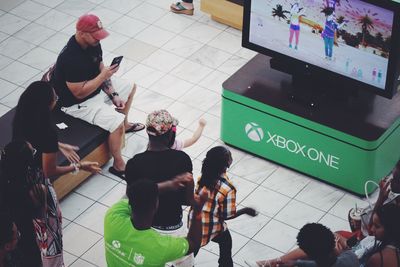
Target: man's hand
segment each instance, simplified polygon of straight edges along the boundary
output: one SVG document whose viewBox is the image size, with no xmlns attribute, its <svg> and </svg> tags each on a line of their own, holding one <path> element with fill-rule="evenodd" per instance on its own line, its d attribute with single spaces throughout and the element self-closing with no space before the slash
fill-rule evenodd
<svg viewBox="0 0 400 267">
<path fill-rule="evenodd" d="M 59 149 L 63 155 L 67 158 L 70 163 L 78 163 L 80 160 L 80 158 L 79 155 L 75 152 L 79 150 L 79 147 L 70 145 L 69 144 L 59 143 Z"/>
<path fill-rule="evenodd" d="M 187 172 L 185 173 L 184 173 L 177 175 L 171 180 L 170 189 L 175 191 L 181 189 L 181 188 L 185 188 L 188 184 L 193 183 L 193 176 L 191 173 Z"/>
<path fill-rule="evenodd" d="M 125 101 L 123 101 L 120 97 L 116 95 L 116 96 L 113 97 L 112 101 L 114 105 L 115 105 L 117 110 L 123 110 L 125 107 Z"/>
<path fill-rule="evenodd" d="M 103 80 L 107 80 L 107 79 L 111 78 L 112 75 L 118 71 L 119 67 L 119 65 L 113 65 L 108 67 L 104 66 L 101 70 L 100 75 L 102 76 Z"/>
<path fill-rule="evenodd" d="M 336 233 L 334 233 L 335 237 L 335 247 L 334 252 L 335 250 L 335 255 L 339 255 L 340 254 L 345 250 L 349 249 L 347 245 L 347 240 L 340 235 Z"/>
</svg>

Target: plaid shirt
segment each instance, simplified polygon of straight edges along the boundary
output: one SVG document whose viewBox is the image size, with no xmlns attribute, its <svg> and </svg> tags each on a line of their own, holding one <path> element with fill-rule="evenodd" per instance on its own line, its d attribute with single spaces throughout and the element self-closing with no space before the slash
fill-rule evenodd
<svg viewBox="0 0 400 267">
<path fill-rule="evenodd" d="M 229 180 L 227 176 L 225 175 L 217 181 L 214 189 L 209 192 L 209 197 L 203 207 L 202 212 L 202 239 L 201 246 L 203 246 L 210 242 L 215 236 L 224 231 L 227 227 L 225 220 L 233 217 L 236 213 L 236 189 Z M 189 218 L 188 222 L 190 227 L 190 224 L 193 213 L 192 208 L 189 213 Z M 197 194 L 200 190 L 198 182 L 196 188 L 196 192 Z M 199 182 L 201 178 L 200 176 Z"/>
</svg>

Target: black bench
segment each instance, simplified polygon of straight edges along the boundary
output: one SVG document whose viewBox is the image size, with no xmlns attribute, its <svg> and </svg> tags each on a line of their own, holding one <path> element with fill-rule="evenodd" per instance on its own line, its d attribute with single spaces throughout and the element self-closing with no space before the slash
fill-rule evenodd
<svg viewBox="0 0 400 267">
<path fill-rule="evenodd" d="M 80 148 L 78 154 L 82 160 L 97 161 L 101 167 L 110 160 L 110 155 L 108 147 L 106 142 L 109 134 L 108 132 L 98 127 L 78 119 L 76 119 L 58 110 L 53 112 L 53 119 L 55 123 L 59 123 L 63 122 L 69 127 L 63 130 L 57 129 L 59 140 L 60 142 L 78 146 Z M 91 174 L 81 170 L 78 174 L 74 175 L 70 173 L 54 178 L 52 182 L 57 193 L 58 198 L 61 199 L 87 178 Z M 3 148 L 11 141 L 12 131 L 12 123 L 15 112 L 15 107 L 0 118 L 0 147 Z M 69 165 L 68 160 L 60 153 L 58 153 L 57 161 L 59 165 Z"/>
</svg>

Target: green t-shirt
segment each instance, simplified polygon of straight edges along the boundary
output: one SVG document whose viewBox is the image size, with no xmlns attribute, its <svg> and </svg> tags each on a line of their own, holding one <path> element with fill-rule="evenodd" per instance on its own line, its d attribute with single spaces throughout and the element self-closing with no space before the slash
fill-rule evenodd
<svg viewBox="0 0 400 267">
<path fill-rule="evenodd" d="M 131 209 L 128 200 L 124 199 L 113 205 L 106 213 L 104 224 L 104 235 L 106 255 L 106 259 L 108 267 L 129 267 L 138 266 L 142 267 L 149 266 L 163 266 L 168 262 L 181 258 L 187 254 L 189 247 L 188 241 L 184 238 L 180 238 L 169 236 L 161 235 L 153 229 L 143 230 L 136 230 L 131 222 Z"/>
</svg>

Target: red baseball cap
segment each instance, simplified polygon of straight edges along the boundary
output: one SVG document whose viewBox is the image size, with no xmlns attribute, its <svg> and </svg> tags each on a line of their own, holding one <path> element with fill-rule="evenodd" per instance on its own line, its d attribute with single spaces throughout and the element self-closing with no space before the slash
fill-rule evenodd
<svg viewBox="0 0 400 267">
<path fill-rule="evenodd" d="M 104 29 L 100 20 L 96 15 L 90 14 L 85 14 L 79 18 L 75 28 L 79 31 L 89 33 L 97 40 L 101 40 L 105 38 L 110 34 Z"/>
</svg>

